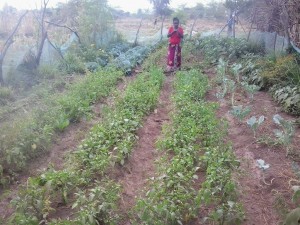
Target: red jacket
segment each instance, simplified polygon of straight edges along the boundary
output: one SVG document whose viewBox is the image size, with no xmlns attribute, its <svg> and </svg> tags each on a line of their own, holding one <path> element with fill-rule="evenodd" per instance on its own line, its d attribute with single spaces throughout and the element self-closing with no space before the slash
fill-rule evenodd
<svg viewBox="0 0 300 225">
<path fill-rule="evenodd" d="M 181 40 L 180 36 L 176 33 L 175 33 L 170 37 L 169 38 L 169 43 L 172 44 L 180 44 Z M 169 28 L 169 32 L 167 33 L 172 33 L 174 31 L 174 27 L 173 26 Z M 183 37 L 183 29 L 180 27 L 178 27 L 178 32 L 182 34 Z"/>
</svg>

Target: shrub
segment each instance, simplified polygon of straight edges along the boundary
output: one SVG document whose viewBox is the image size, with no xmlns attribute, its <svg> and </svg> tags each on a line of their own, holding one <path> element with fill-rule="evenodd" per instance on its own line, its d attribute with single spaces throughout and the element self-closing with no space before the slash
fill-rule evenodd
<svg viewBox="0 0 300 225">
<path fill-rule="evenodd" d="M 71 53 L 67 53 L 65 57 L 65 60 L 61 63 L 60 68 L 66 72 L 70 74 L 71 73 L 85 73 L 85 66 L 83 62 L 80 57 Z"/>
<path fill-rule="evenodd" d="M 40 66 L 39 67 L 37 70 L 37 74 L 38 78 L 47 79 L 53 79 L 58 76 L 63 74 L 59 71 L 57 65 L 49 64 L 45 64 Z"/>
<path fill-rule="evenodd" d="M 276 58 L 273 60 L 269 60 L 265 62 L 261 62 L 265 68 L 261 74 L 264 79 L 267 80 L 268 85 L 272 85 L 280 83 L 284 85 L 286 84 L 299 85 L 300 85 L 300 67 L 294 55 L 287 55 L 282 57 Z"/>
<path fill-rule="evenodd" d="M 8 102 L 13 100 L 14 99 L 13 94 L 13 92 L 11 88 L 5 87 L 1 87 L 0 85 L 0 105 L 4 105 L 8 103 Z"/>
</svg>

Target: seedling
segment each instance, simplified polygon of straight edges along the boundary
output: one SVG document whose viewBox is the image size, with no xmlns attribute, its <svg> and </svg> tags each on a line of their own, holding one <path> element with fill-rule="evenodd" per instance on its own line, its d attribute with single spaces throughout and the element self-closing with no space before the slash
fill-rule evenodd
<svg viewBox="0 0 300 225">
<path fill-rule="evenodd" d="M 257 166 L 262 170 L 263 174 L 263 181 L 266 185 L 271 185 L 274 179 L 274 177 L 271 181 L 270 184 L 268 184 L 265 180 L 265 171 L 270 168 L 270 165 L 265 163 L 265 161 L 261 159 L 257 159 L 259 160 L 256 160 Z"/>
<path fill-rule="evenodd" d="M 251 101 L 255 100 L 254 99 L 254 95 L 260 88 L 259 86 L 255 85 L 254 84 L 250 85 L 247 83 L 243 82 L 242 84 L 244 88 L 250 96 Z"/>
<path fill-rule="evenodd" d="M 289 152 L 289 148 L 293 137 L 295 132 L 295 128 L 293 123 L 294 122 L 283 119 L 279 114 L 277 114 L 273 116 L 273 120 L 280 128 L 281 126 L 281 130 L 277 129 L 274 130 L 274 133 L 278 141 L 284 145 L 287 149 L 287 155 Z"/>
<path fill-rule="evenodd" d="M 254 138 L 256 138 L 256 131 L 259 126 L 264 122 L 265 118 L 264 116 L 260 116 L 258 119 L 254 116 L 251 117 L 251 118 L 247 120 L 247 124 L 249 125 L 252 130 L 254 134 Z"/>
<path fill-rule="evenodd" d="M 225 62 L 223 58 L 221 58 L 220 57 L 219 62 L 217 66 L 217 77 L 216 79 L 217 83 L 221 84 L 224 80 L 225 78 L 226 80 L 226 69 L 228 65 L 228 63 L 226 60 Z"/>
<path fill-rule="evenodd" d="M 233 64 L 232 66 L 232 70 L 235 78 L 238 84 L 240 81 L 240 71 L 242 67 L 242 65 L 240 64 Z"/>
<path fill-rule="evenodd" d="M 265 171 L 265 170 L 270 168 L 270 165 L 265 163 L 265 161 L 261 159 L 259 159 L 255 162 L 257 162 L 258 167 L 264 171 Z"/>
<path fill-rule="evenodd" d="M 235 93 L 236 85 L 235 81 L 234 81 L 230 79 L 229 79 L 225 81 L 227 86 L 228 86 L 228 89 L 231 94 L 231 103 L 233 107 L 234 104 L 234 97 Z"/>
<path fill-rule="evenodd" d="M 251 111 L 250 107 L 249 106 L 244 108 L 243 107 L 242 105 L 237 105 L 239 106 L 233 106 L 231 111 L 230 112 L 232 115 L 238 118 L 239 122 L 243 122 L 242 121 Z"/>
<path fill-rule="evenodd" d="M 216 97 L 219 99 L 223 99 L 229 91 L 230 94 L 231 92 L 231 102 L 233 106 L 234 104 L 234 92 L 236 88 L 236 84 L 233 80 L 226 78 L 224 78 L 222 82 L 222 86 L 216 94 Z"/>
</svg>

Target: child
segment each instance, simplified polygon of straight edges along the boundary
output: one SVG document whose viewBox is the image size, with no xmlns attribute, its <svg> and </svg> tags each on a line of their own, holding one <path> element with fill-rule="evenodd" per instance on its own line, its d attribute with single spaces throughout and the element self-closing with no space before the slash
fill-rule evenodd
<svg viewBox="0 0 300 225">
<path fill-rule="evenodd" d="M 181 48 L 180 44 L 183 37 L 183 30 L 180 26 L 179 28 L 179 19 L 175 17 L 174 19 L 173 17 L 173 26 L 169 28 L 169 31 L 167 36 L 169 39 L 168 57 L 167 68 L 167 72 L 175 71 L 177 69 L 181 70 Z"/>
</svg>

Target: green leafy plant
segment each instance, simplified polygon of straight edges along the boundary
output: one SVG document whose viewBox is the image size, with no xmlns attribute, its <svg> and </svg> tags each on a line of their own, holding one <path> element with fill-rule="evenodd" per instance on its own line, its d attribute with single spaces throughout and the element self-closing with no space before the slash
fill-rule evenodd
<svg viewBox="0 0 300 225">
<path fill-rule="evenodd" d="M 158 146 L 161 151 L 165 151 L 166 155 L 159 160 L 158 173 L 157 177 L 151 178 L 151 186 L 145 197 L 138 200 L 134 210 L 138 216 L 135 224 L 188 224 L 197 214 L 200 206 L 204 204 L 209 204 L 215 201 L 218 205 L 231 200 L 234 192 L 234 185 L 231 179 L 231 168 L 235 168 L 238 164 L 229 145 L 220 144 L 225 132 L 214 115 L 215 105 L 204 102 L 203 98 L 208 88 L 208 81 L 206 77 L 194 70 L 187 72 L 178 72 L 175 79 L 173 100 L 175 107 L 175 112 L 172 116 L 172 122 L 171 126 L 165 127 L 163 138 L 158 141 Z M 207 167 L 206 181 L 202 183 L 201 191 L 197 191 L 193 185 L 194 180 L 199 179 L 198 172 L 202 167 Z M 238 215 L 238 209 L 232 206 L 232 211 L 228 208 L 224 214 L 224 220 L 228 221 L 232 214 Z M 170 160 L 168 153 L 170 151 L 172 155 Z"/>
<path fill-rule="evenodd" d="M 243 82 L 242 83 L 243 88 L 247 91 L 248 94 L 249 92 L 251 101 L 255 100 L 254 99 L 254 94 L 261 89 L 259 86 L 252 84 L 251 85 L 247 83 Z"/>
<path fill-rule="evenodd" d="M 57 171 L 52 168 L 46 172 L 40 175 L 39 180 L 40 185 L 44 186 L 45 185 L 48 189 L 53 190 L 59 192 L 62 200 L 63 205 L 67 205 L 68 195 L 72 189 L 76 184 L 77 183 L 79 183 L 78 176 L 74 172 L 66 170 L 58 171 Z"/>
<path fill-rule="evenodd" d="M 252 130 L 254 135 L 254 138 L 256 138 L 256 132 L 259 126 L 264 122 L 265 118 L 264 116 L 259 116 L 261 117 L 257 118 L 254 116 L 253 116 L 247 120 L 247 123 Z"/>
<path fill-rule="evenodd" d="M 228 62 L 223 59 L 224 58 L 219 58 L 219 59 L 217 67 L 217 73 L 216 80 L 218 84 L 222 84 L 226 78 L 226 73 L 228 65 Z"/>
<path fill-rule="evenodd" d="M 226 79 L 226 84 L 228 87 L 228 89 L 231 94 L 231 105 L 234 106 L 234 99 L 236 87 L 236 82 L 230 79 L 228 79 L 227 81 Z"/>
<path fill-rule="evenodd" d="M 54 209 L 51 207 L 50 194 L 49 196 L 50 189 L 46 186 L 41 187 L 39 184 L 39 179 L 29 178 L 25 187 L 20 192 L 18 197 L 13 200 L 12 203 L 15 207 L 16 211 L 11 220 L 14 224 L 32 224 L 47 223 L 49 213 Z"/>
<path fill-rule="evenodd" d="M 279 114 L 275 114 L 273 117 L 273 121 L 282 129 L 280 130 L 277 129 L 273 131 L 278 141 L 284 145 L 287 149 L 287 154 L 289 153 L 289 149 L 293 138 L 295 133 L 295 127 L 292 121 L 289 121 L 282 118 Z"/>
<path fill-rule="evenodd" d="M 239 122 L 243 122 L 242 121 L 246 116 L 248 116 L 251 111 L 251 108 L 248 106 L 243 108 L 242 104 L 237 106 L 232 106 L 232 110 L 230 112 L 232 115 L 238 118 Z"/>
<path fill-rule="evenodd" d="M 227 94 L 227 93 L 231 93 L 231 101 L 232 107 L 234 104 L 234 99 L 236 87 L 236 83 L 232 80 L 227 78 L 224 78 L 222 82 L 221 87 L 219 87 L 219 91 L 216 93 L 216 97 L 219 99 L 224 99 Z"/>
<path fill-rule="evenodd" d="M 56 131 L 63 131 L 71 122 L 75 122 L 85 116 L 87 117 L 91 115 L 91 104 L 103 97 L 108 96 L 115 86 L 119 79 L 123 76 L 122 72 L 112 68 L 106 68 L 93 73 L 88 74 L 74 84 L 67 86 L 67 90 L 62 94 L 57 94 L 50 97 L 46 94 L 44 102 L 40 103 L 38 108 L 34 110 L 26 119 L 22 118 L 18 120 L 14 121 L 14 125 L 7 124 L 5 127 L 5 132 L 1 133 L 0 137 L 2 150 L 0 162 L 4 167 L 7 170 L 17 171 L 25 167 L 27 163 L 28 159 L 39 156 L 39 154 L 44 153 L 49 146 L 52 138 Z"/>
<path fill-rule="evenodd" d="M 80 191 L 76 193 L 77 199 L 72 206 L 73 210 L 75 208 L 78 210 L 77 217 L 74 222 L 81 225 L 107 224 L 116 224 L 116 218 L 115 211 L 117 207 L 117 202 L 120 190 L 120 187 L 114 184 L 112 181 L 107 180 L 104 182 L 96 183 L 96 187 L 91 189 L 87 191 Z"/>
<path fill-rule="evenodd" d="M 240 81 L 240 75 L 242 67 L 242 64 L 238 64 L 234 63 L 231 68 L 234 76 L 236 80 L 236 81 L 239 85 Z"/>
</svg>

